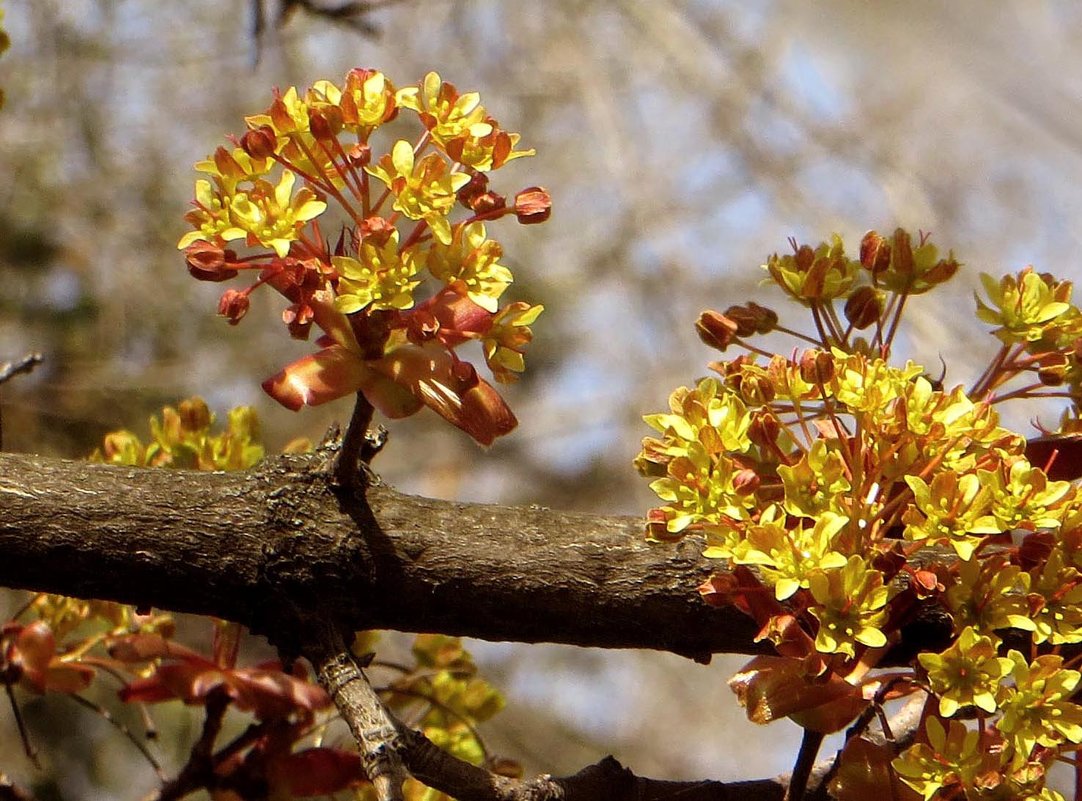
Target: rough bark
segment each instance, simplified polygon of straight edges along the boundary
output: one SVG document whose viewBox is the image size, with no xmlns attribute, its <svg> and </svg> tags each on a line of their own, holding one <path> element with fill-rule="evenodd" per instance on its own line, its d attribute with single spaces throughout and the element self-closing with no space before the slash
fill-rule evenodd
<svg viewBox="0 0 1082 801">
<path fill-rule="evenodd" d="M 216 473 L 133 469 L 22 455 L 0 454 L 0 586 L 106 599 L 233 619 L 285 646 L 280 622 L 296 610 L 320 609 L 349 627 L 439 632 L 488 639 L 666 650 L 703 660 L 719 652 L 755 652 L 753 623 L 735 610 L 705 606 L 694 588 L 719 565 L 700 556 L 701 543 L 689 540 L 676 546 L 646 542 L 641 518 L 569 514 L 537 506 L 513 507 L 457 503 L 407 496 L 377 484 L 362 494 L 335 492 L 314 458 L 274 457 L 248 472 Z"/>
</svg>

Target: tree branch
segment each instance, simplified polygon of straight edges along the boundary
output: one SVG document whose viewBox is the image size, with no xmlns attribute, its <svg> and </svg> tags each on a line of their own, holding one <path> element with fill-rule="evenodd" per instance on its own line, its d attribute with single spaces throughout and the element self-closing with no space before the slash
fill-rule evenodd
<svg viewBox="0 0 1082 801">
<path fill-rule="evenodd" d="M 701 543 L 689 541 L 673 546 L 646 542 L 641 519 L 564 513 L 537 506 L 513 507 L 453 503 L 403 495 L 383 486 L 371 486 L 362 494 L 333 491 L 325 473 L 304 457 L 274 457 L 248 472 L 210 473 L 127 468 L 0 453 L 0 586 L 112 600 L 231 619 L 279 641 L 280 620 L 297 618 L 297 610 L 327 609 L 338 621 L 353 627 L 439 632 L 488 639 L 666 650 L 703 660 L 717 652 L 754 652 L 755 625 L 738 611 L 704 605 L 694 588 L 720 565 L 700 556 Z"/>
</svg>

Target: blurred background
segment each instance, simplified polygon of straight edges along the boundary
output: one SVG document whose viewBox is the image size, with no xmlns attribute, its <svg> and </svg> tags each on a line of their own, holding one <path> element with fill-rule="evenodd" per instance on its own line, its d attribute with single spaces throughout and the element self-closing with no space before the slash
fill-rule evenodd
<svg viewBox="0 0 1082 801">
<path fill-rule="evenodd" d="M 192 192 L 193 165 L 270 103 L 270 89 L 340 78 L 354 65 L 380 68 L 400 87 L 435 69 L 463 90 L 478 90 L 489 111 L 539 153 L 496 173 L 493 187 L 508 194 L 535 183 L 551 189 L 555 212 L 545 226 L 494 225 L 516 276 L 515 296 L 544 304 L 524 380 L 507 393 L 521 427 L 486 452 L 428 412 L 390 425 L 391 440 L 375 467 L 403 491 L 451 499 L 537 504 L 588 511 L 642 515 L 653 498 L 630 464 L 646 431 L 641 414 L 663 409 L 671 389 L 694 380 L 716 355 L 700 344 L 691 325 L 699 311 L 753 299 L 786 312 L 784 299 L 760 285 L 760 264 L 791 237 L 814 243 L 838 231 L 854 249 L 865 229 L 921 228 L 967 265 L 948 289 L 914 301 L 903 351 L 933 368 L 946 360 L 948 386 L 970 379 L 995 346 L 970 317 L 978 271 L 1015 270 L 1029 263 L 1065 278 L 1080 279 L 1078 222 L 1082 208 L 1082 5 L 1048 0 L 863 2 L 774 0 L 755 4 L 709 0 L 372 0 L 358 16 L 336 20 L 299 7 L 279 26 L 276 0 L 7 0 L 5 24 L 13 45 L 0 59 L 0 176 L 0 362 L 40 350 L 45 364 L 2 388 L 5 448 L 81 458 L 120 426 L 145 434 L 147 416 L 191 394 L 202 394 L 219 413 L 238 403 L 257 407 L 271 451 L 298 435 L 318 439 L 332 420 L 349 416 L 348 402 L 295 414 L 278 407 L 258 389 L 261 380 L 312 348 L 284 336 L 278 297 L 257 292 L 250 315 L 235 329 L 214 314 L 220 288 L 191 280 L 175 247 Z M 570 773 L 610 752 L 641 774 L 677 778 L 748 778 L 787 770 L 798 736 L 786 722 L 760 729 L 746 722 L 724 683 L 742 659 L 718 659 L 708 668 L 667 655 L 476 643 L 474 654 L 511 704 L 488 728 L 493 747 L 537 770 Z M 102 745 L 98 724 L 80 716 L 52 745 L 57 797 L 129 797 L 153 777 L 117 773 L 131 745 Z M 10 730 L 3 736 L 0 771 L 33 776 Z M 29 713 L 44 730 L 75 711 Z M 257 7 L 268 23 L 260 38 L 252 34 Z"/>
</svg>

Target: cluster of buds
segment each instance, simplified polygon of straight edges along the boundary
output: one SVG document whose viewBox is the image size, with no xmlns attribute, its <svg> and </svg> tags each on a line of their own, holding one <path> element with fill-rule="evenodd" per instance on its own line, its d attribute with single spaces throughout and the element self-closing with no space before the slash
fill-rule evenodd
<svg viewBox="0 0 1082 801">
<path fill-rule="evenodd" d="M 770 309 L 751 302 L 701 314 L 695 326 L 704 343 L 721 351 L 736 346 L 748 352 L 710 365 L 717 374 L 671 393 L 669 411 L 644 418 L 655 434 L 645 439 L 636 465 L 663 503 L 646 516 L 649 536 L 671 542 L 695 533 L 704 539 L 706 556 L 726 560 L 730 569 L 707 580 L 699 590 L 711 604 L 734 604 L 757 620 L 760 640 L 773 642 L 778 655 L 757 657 L 730 683 L 753 721 L 764 723 L 783 716 L 822 734 L 841 730 L 885 700 L 923 693 L 927 701 L 917 742 L 903 752 L 866 743 L 846 748 L 832 790 L 838 799 L 859 799 L 864 774 L 893 775 L 909 786 L 900 797 L 1061 799 L 1046 784 L 1047 767 L 1082 745 L 1082 706 L 1075 698 L 1082 675 L 1063 659 L 1061 648 L 1082 643 L 1082 486 L 1068 480 L 1082 477 L 1082 311 L 1071 301 L 1072 285 L 1028 268 L 1000 279 L 982 276 L 986 299 L 978 299 L 977 317 L 993 326 L 1001 348 L 972 386 L 948 388 L 915 363 L 891 364 L 890 353 L 908 297 L 930 291 L 958 272 L 954 256 L 942 258 L 924 235 L 917 244 L 901 229 L 889 237 L 866 233 L 857 259 L 848 258 L 840 236 L 816 247 L 792 243 L 792 255 L 770 257 L 764 266 L 774 284 L 810 312 L 812 331 L 793 330 Z M 870 672 L 905 635 L 905 622 L 931 604 L 954 623 L 950 644 L 888 674 Z M 998 403 L 1041 397 L 1069 400 L 1059 431 L 1029 441 L 999 424 Z M 808 347 L 785 355 L 773 354 L 748 340 L 770 332 L 789 334 Z M 1009 648 L 1005 630 L 1029 644 L 1021 651 Z M 958 720 L 976 716 L 977 731 Z"/>
<path fill-rule="evenodd" d="M 514 276 L 502 261 L 502 245 L 490 237 L 485 224 L 511 215 L 524 225 L 545 222 L 552 204 L 545 189 L 529 186 L 510 199 L 490 189 L 488 173 L 534 151 L 516 149 L 520 135 L 506 131 L 486 111 L 476 93 L 461 93 L 432 72 L 418 85 L 397 90 L 381 72 L 355 68 L 340 86 L 319 80 L 302 95 L 294 87 L 277 94 L 266 112 L 246 118 L 247 133 L 196 166 L 209 177 L 196 182 L 194 208 L 185 216 L 194 229 L 179 240 L 191 276 L 203 281 L 224 282 L 247 270 L 256 276 L 249 287 L 224 291 L 218 311 L 234 325 L 247 314 L 254 289 L 269 284 L 290 302 L 281 317 L 293 337 L 307 339 L 313 325 L 321 330 L 320 350 L 291 364 L 263 383 L 267 393 L 289 408 L 315 405 L 358 392 L 389 418 L 405 417 L 426 405 L 485 445 L 511 430 L 517 421 L 501 397 L 456 350 L 463 342 L 478 341 L 496 381 L 513 382 L 524 367 L 523 355 L 542 307 L 502 299 Z M 403 113 L 410 113 L 418 121 L 416 140 L 397 139 L 377 158 L 371 138 Z M 332 201 L 346 219 L 332 245 L 318 224 Z M 250 252 L 242 256 L 228 245 L 241 240 Z"/>
</svg>

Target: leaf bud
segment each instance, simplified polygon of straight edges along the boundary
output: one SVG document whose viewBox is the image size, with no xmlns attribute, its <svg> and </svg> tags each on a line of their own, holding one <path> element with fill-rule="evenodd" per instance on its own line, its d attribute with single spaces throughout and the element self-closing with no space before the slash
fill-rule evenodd
<svg viewBox="0 0 1082 801">
<path fill-rule="evenodd" d="M 881 318 L 883 310 L 881 293 L 872 286 L 865 285 L 858 288 L 849 296 L 844 306 L 844 316 L 854 328 L 861 330 L 869 327 Z"/>
<path fill-rule="evenodd" d="M 227 317 L 231 325 L 237 325 L 248 311 L 250 304 L 248 292 L 231 289 L 223 293 L 219 303 L 218 314 Z"/>
<path fill-rule="evenodd" d="M 891 246 L 884 238 L 875 231 L 868 231 L 862 239 L 860 247 L 860 263 L 875 276 L 889 268 L 891 257 Z"/>
<path fill-rule="evenodd" d="M 724 352 L 737 336 L 738 324 L 727 316 L 716 311 L 708 310 L 701 313 L 695 325 L 699 337 L 705 344 Z"/>
<path fill-rule="evenodd" d="M 514 209 L 518 221 L 522 224 L 537 224 L 545 222 L 550 216 L 552 203 L 550 194 L 545 188 L 533 186 L 521 191 L 515 196 Z"/>
<path fill-rule="evenodd" d="M 241 147 L 250 157 L 261 159 L 269 158 L 274 155 L 277 143 L 277 138 L 273 128 L 268 125 L 263 125 L 248 131 L 241 138 L 240 143 Z"/>
<path fill-rule="evenodd" d="M 228 265 L 234 263 L 237 257 L 235 252 L 221 247 L 205 240 L 198 240 L 185 248 L 185 261 L 189 272 L 194 278 L 206 281 L 219 282 L 231 279 L 239 273 Z"/>
<path fill-rule="evenodd" d="M 802 379 L 811 384 L 824 384 L 830 381 L 835 375 L 835 367 L 833 357 L 827 352 L 820 350 L 808 350 L 803 353 L 800 359 L 799 368 Z"/>
</svg>

